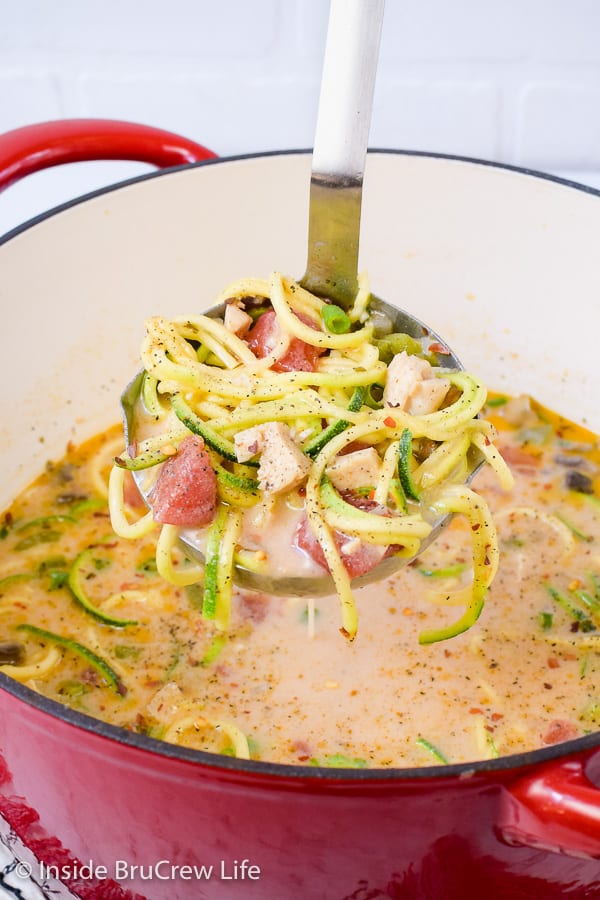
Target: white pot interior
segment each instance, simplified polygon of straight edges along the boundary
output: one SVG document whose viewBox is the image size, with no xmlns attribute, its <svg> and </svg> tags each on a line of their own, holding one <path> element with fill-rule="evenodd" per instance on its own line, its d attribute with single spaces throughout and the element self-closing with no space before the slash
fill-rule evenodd
<svg viewBox="0 0 600 900">
<path fill-rule="evenodd" d="M 200 312 L 230 280 L 247 275 L 265 276 L 274 268 L 300 277 L 305 263 L 310 159 L 305 153 L 230 161 L 169 173 L 108 192 L 41 221 L 0 246 L 0 286 L 4 315 L 0 339 L 5 381 L 2 395 L 0 500 L 3 505 L 40 470 L 47 458 L 57 458 L 69 438 L 78 441 L 119 419 L 119 393 L 138 368 L 138 349 L 147 315 Z M 600 410 L 595 400 L 597 336 L 600 331 L 600 263 L 596 248 L 600 224 L 600 196 L 542 178 L 487 165 L 427 157 L 377 153 L 370 156 L 365 182 L 361 267 L 369 272 L 374 292 L 417 315 L 451 343 L 468 369 L 481 375 L 489 387 L 513 393 L 526 392 L 565 415 L 600 431 Z"/>
</svg>

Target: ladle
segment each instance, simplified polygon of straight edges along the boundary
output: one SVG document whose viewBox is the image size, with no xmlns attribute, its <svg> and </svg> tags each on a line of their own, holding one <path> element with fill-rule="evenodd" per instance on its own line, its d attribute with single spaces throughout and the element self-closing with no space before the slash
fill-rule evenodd
<svg viewBox="0 0 600 900">
<path fill-rule="evenodd" d="M 362 186 L 385 0 L 331 0 L 331 4 L 311 173 L 307 270 L 300 283 L 315 294 L 330 298 L 346 310 L 352 305 L 358 288 L 357 278 Z M 270 576 L 236 566 L 234 580 L 242 587 L 282 596 L 318 596 L 335 592 L 330 576 Z M 374 296 L 369 308 L 378 333 L 404 332 L 419 340 L 426 337 L 445 347 L 444 364 L 447 369 L 463 369 L 458 359 L 437 334 L 412 315 Z M 127 445 L 135 441 L 134 407 L 141 389 L 141 372 L 124 392 L 121 398 Z M 392 556 L 383 560 L 377 567 L 353 581 L 358 586 L 384 578 L 411 560 Z M 183 531 L 180 539 L 189 558 L 204 560 L 191 538 Z M 422 543 L 421 550 L 433 540 L 451 516 L 445 516 L 434 521 L 431 533 Z M 206 315 L 223 316 L 223 306 L 209 309 Z M 133 473 L 142 492 L 143 474 Z M 477 466 L 474 459 L 470 478 Z"/>
</svg>

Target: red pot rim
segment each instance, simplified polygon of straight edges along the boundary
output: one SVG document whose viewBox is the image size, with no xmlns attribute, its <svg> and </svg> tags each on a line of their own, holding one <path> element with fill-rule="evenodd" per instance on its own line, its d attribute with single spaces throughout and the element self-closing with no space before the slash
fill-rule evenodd
<svg viewBox="0 0 600 900">
<path fill-rule="evenodd" d="M 600 731 L 567 741 L 534 750 L 486 760 L 407 768 L 400 767 L 355 769 L 347 768 L 329 768 L 238 759 L 183 747 L 155 739 L 102 721 L 44 696 L 0 671 L 0 690 L 5 690 L 24 703 L 54 718 L 99 737 L 149 753 L 196 764 L 204 768 L 226 770 L 252 775 L 302 781 L 330 781 L 360 784 L 381 781 L 406 781 L 414 779 L 443 779 L 466 778 L 482 773 L 508 771 L 532 767 L 563 757 L 586 753 L 600 746 Z M 193 168 L 225 164 L 258 158 L 311 154 L 310 149 L 293 149 L 221 157 L 160 169 L 94 190 L 50 209 L 21 224 L 0 237 L 0 246 L 48 218 L 86 201 L 149 179 L 160 177 Z M 455 161 L 509 171 L 548 181 L 585 193 L 600 197 L 600 190 L 566 179 L 536 170 L 472 157 L 422 151 L 375 148 L 368 153 Z"/>
</svg>

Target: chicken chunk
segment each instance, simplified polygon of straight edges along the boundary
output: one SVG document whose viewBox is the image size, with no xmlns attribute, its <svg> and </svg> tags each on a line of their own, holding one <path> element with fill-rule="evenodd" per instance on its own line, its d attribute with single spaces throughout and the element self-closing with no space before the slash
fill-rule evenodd
<svg viewBox="0 0 600 900">
<path fill-rule="evenodd" d="M 176 682 L 170 681 L 162 686 L 147 704 L 146 710 L 148 714 L 162 724 L 166 724 L 172 719 L 183 699 L 183 694 Z"/>
<path fill-rule="evenodd" d="M 245 311 L 241 309 L 234 303 L 228 303 L 225 309 L 224 318 L 225 327 L 231 332 L 237 336 L 244 337 L 252 324 L 252 318 Z"/>
<path fill-rule="evenodd" d="M 260 462 L 258 470 L 258 480 L 261 489 L 267 493 L 278 494 L 290 490 L 300 484 L 307 475 L 310 467 L 310 462 L 291 438 L 288 426 L 279 422 L 268 422 L 242 431 L 235 435 L 234 440 L 236 455 L 239 462 L 245 462 L 260 453 Z"/>
<path fill-rule="evenodd" d="M 432 367 L 428 361 L 402 351 L 394 356 L 388 367 L 386 384 L 383 395 L 384 406 L 399 408 L 413 415 L 425 414 L 438 410 L 451 385 L 448 379 L 436 376 Z"/>
<path fill-rule="evenodd" d="M 334 486 L 339 491 L 350 490 L 368 486 L 374 486 L 378 479 L 381 467 L 381 459 L 375 448 L 369 447 L 337 457 L 328 467 L 326 471 Z"/>
</svg>

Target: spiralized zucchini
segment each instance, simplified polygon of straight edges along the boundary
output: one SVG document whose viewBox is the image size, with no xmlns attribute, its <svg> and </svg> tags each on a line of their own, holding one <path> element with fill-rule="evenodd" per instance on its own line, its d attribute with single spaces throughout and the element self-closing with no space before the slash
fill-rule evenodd
<svg viewBox="0 0 600 900">
<path fill-rule="evenodd" d="M 402 334 L 375 339 L 369 316 L 369 289 L 363 275 L 354 307 L 343 315 L 290 279 L 274 271 L 268 279 L 244 279 L 229 286 L 216 298 L 219 303 L 235 305 L 248 320 L 269 312 L 275 316 L 276 327 L 260 359 L 243 336 L 226 327 L 225 320 L 199 315 L 168 320 L 158 315 L 147 321 L 141 356 L 145 371 L 141 405 L 154 430 L 140 444 L 117 457 L 110 485 L 109 502 L 114 531 L 132 539 L 151 528 L 151 513 L 131 525 L 123 497 L 124 469 L 149 469 L 149 479 L 192 432 L 206 449 L 218 481 L 217 505 L 213 522 L 207 526 L 207 576 L 197 565 L 176 569 L 171 555 L 181 529 L 174 525 L 163 525 L 158 544 L 157 567 L 162 576 L 176 584 L 205 581 L 204 614 L 227 629 L 233 565 L 251 552 L 244 544 L 244 516 L 259 504 L 264 516 L 275 515 L 266 469 L 266 448 L 241 458 L 235 439 L 248 430 L 283 426 L 304 461 L 300 469 L 305 514 L 333 580 L 341 606 L 342 633 L 351 640 L 356 634 L 358 621 L 351 580 L 339 537 L 407 557 L 416 555 L 437 517 L 456 513 L 467 517 L 473 538 L 473 581 L 448 603 L 464 605 L 464 613 L 455 624 L 423 633 L 422 644 L 445 639 L 470 627 L 477 618 L 497 565 L 497 537 L 484 500 L 463 485 L 477 453 L 495 470 L 504 489 L 511 487 L 511 475 L 493 444 L 494 428 L 478 417 L 488 395 L 484 386 L 470 374 L 419 361 L 421 379 L 445 379 L 447 395 L 433 405 L 392 404 L 385 396 L 386 384 L 396 377 L 389 374 L 399 356 L 431 360 L 431 349 Z M 328 466 L 355 448 L 373 448 L 381 467 L 372 484 L 351 484 L 378 507 L 360 502 L 331 479 Z M 306 367 L 280 366 L 295 341 L 311 348 L 315 364 Z"/>
</svg>

